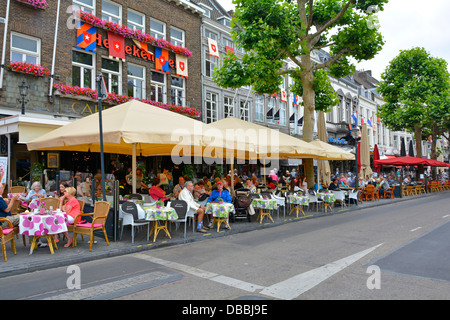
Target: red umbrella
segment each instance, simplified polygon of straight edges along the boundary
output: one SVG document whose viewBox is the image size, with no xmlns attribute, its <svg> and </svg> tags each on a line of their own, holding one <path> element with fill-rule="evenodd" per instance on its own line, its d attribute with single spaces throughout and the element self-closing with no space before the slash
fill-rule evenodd
<svg viewBox="0 0 450 320">
<path fill-rule="evenodd" d="M 446 163 L 431 159 L 425 159 L 427 163 L 427 165 L 435 167 L 450 167 L 450 164 Z"/>
<path fill-rule="evenodd" d="M 375 143 L 375 145 L 373 154 L 373 158 L 374 164 L 375 164 L 375 161 L 380 160 L 380 157 L 378 147 Z M 381 169 L 381 165 L 374 165 L 374 172 L 379 173 L 380 173 Z"/>
<path fill-rule="evenodd" d="M 423 165 L 427 165 L 427 159 L 412 157 L 407 157 L 409 156 L 405 157 L 400 157 L 389 159 L 380 160 L 374 161 L 374 164 L 379 165 L 384 165 L 403 166 L 412 166 Z"/>
</svg>

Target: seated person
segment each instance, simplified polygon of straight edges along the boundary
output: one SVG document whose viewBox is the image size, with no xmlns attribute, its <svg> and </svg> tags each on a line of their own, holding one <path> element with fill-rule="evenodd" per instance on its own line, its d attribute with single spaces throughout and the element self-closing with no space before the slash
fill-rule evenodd
<svg viewBox="0 0 450 320">
<path fill-rule="evenodd" d="M 178 199 L 186 201 L 190 209 L 194 210 L 197 214 L 197 232 L 205 233 L 207 232 L 207 228 L 203 226 L 203 219 L 206 207 L 199 204 L 195 201 L 192 193 L 194 189 L 194 184 L 190 181 L 186 181 L 185 186 L 178 196 Z"/>
<path fill-rule="evenodd" d="M 172 192 L 174 197 L 176 197 L 177 198 L 180 192 L 183 190 L 186 179 L 182 176 L 180 176 L 179 179 L 179 183 L 174 187 Z"/>
<path fill-rule="evenodd" d="M 317 183 L 317 178 L 315 181 L 314 187 L 313 187 L 316 192 L 321 190 L 323 189 L 322 185 Z"/>
<path fill-rule="evenodd" d="M 387 180 L 385 179 L 381 176 L 380 177 L 380 195 L 384 195 L 384 191 L 387 190 L 385 191 L 391 190 L 391 188 Z"/>
<path fill-rule="evenodd" d="M 202 201 L 206 200 L 209 196 L 209 192 L 208 194 L 205 189 L 203 180 L 199 180 L 201 181 L 198 181 L 194 188 L 194 198 L 198 200 L 198 201 Z"/>
<path fill-rule="evenodd" d="M 254 186 L 250 178 L 247 178 L 245 186 L 245 188 L 249 189 L 250 193 L 254 193 L 253 194 L 257 193 L 257 190 L 255 184 Z"/>
<path fill-rule="evenodd" d="M 156 177 L 156 178 L 153 179 L 151 188 L 149 190 L 149 194 L 152 198 L 153 200 L 157 201 L 159 200 L 164 201 L 165 206 L 166 205 L 169 199 L 166 196 L 166 195 L 165 191 L 160 188 L 160 179 Z"/>
<path fill-rule="evenodd" d="M 15 227 L 18 226 L 20 221 L 20 215 L 11 215 L 11 209 L 16 201 L 19 201 L 20 194 L 14 194 L 12 198 L 4 200 L 1 196 L 3 193 L 4 189 L 4 185 L 0 183 L 0 213 L 0 217 L 8 219 L 12 224 L 14 228 Z M 8 222 L 4 221 L 0 222 L 0 226 L 3 228 L 9 228 L 9 226 Z"/>
<path fill-rule="evenodd" d="M 223 182 L 219 180 L 216 184 L 217 188 L 216 190 L 213 190 L 207 202 L 208 203 L 213 201 L 217 201 L 217 199 L 221 198 L 224 202 L 231 203 L 232 201 L 229 191 L 226 189 L 224 189 Z"/>
<path fill-rule="evenodd" d="M 336 177 L 335 180 L 334 178 L 331 184 L 330 184 L 328 189 L 331 190 L 337 190 L 339 189 L 338 180 Z"/>
<path fill-rule="evenodd" d="M 67 213 L 68 223 L 73 224 L 76 217 L 80 214 L 81 210 L 80 205 L 78 201 L 75 197 L 77 190 L 73 187 L 69 187 L 65 189 L 64 195 L 60 199 L 60 204 L 59 209 Z M 70 237 L 67 231 L 63 233 L 68 240 L 64 247 L 69 247 L 71 244 L 73 239 Z M 64 206 L 63 203 L 65 199 L 69 199 Z"/>
</svg>

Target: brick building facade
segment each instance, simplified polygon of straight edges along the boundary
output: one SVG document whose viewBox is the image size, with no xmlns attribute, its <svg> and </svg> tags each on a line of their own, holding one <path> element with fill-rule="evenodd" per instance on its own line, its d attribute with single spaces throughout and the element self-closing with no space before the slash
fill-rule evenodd
<svg viewBox="0 0 450 320">
<path fill-rule="evenodd" d="M 97 111 L 96 100 L 83 89 L 81 95 L 74 86 L 96 90 L 96 75 L 101 72 L 104 76 L 109 92 L 117 95 L 116 103 L 103 103 L 104 108 L 117 104 L 124 98 L 138 98 L 148 101 L 154 101 L 166 107 L 183 106 L 188 115 L 198 118 L 202 110 L 201 67 L 201 37 L 202 9 L 188 0 L 47 0 L 48 6 L 42 9 L 14 0 L 5 0 L 5 5 L 0 6 L 0 17 L 4 23 L 0 23 L 0 38 L 6 37 L 6 42 L 2 41 L 0 47 L 3 65 L 0 84 L 0 133 L 2 137 L 1 156 L 13 155 L 10 165 L 10 178 L 17 179 L 15 167 L 17 161 L 35 162 L 41 156 L 35 152 L 27 153 L 24 143 L 61 125 Z M 164 39 L 173 46 L 169 47 L 165 59 L 167 69 L 156 69 L 157 46 L 141 42 L 133 36 L 124 38 L 125 59 L 121 60 L 110 56 L 109 46 L 110 32 L 104 25 L 96 27 L 97 37 L 96 53 L 77 46 L 77 31 L 79 24 L 73 19 L 76 8 L 90 14 L 100 20 L 114 22 L 131 30 L 138 29 L 156 39 Z M 10 61 L 31 62 L 46 68 L 48 74 L 41 77 L 14 71 L 9 67 Z M 176 65 L 178 52 L 175 48 L 185 48 L 188 70 L 188 77 L 178 76 Z M 29 88 L 26 98 L 25 115 L 21 115 L 19 85 L 24 79 Z M 92 22 L 81 19 L 81 24 Z"/>
</svg>

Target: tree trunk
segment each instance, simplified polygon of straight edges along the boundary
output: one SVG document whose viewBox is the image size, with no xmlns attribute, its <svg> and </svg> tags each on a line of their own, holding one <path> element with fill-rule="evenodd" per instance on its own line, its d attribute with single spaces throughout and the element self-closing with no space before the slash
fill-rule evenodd
<svg viewBox="0 0 450 320">
<path fill-rule="evenodd" d="M 430 158 L 434 160 L 437 160 L 438 156 L 437 151 L 437 129 L 435 123 L 433 126 L 432 134 L 431 138 L 432 137 L 431 149 Z M 433 180 L 437 180 L 437 167 L 432 167 L 432 176 Z"/>
<path fill-rule="evenodd" d="M 305 142 L 309 142 L 313 141 L 314 136 L 315 114 L 315 94 L 313 82 L 314 80 L 312 71 L 308 71 L 310 72 L 305 72 L 301 78 L 302 82 L 303 90 L 304 116 L 303 123 L 303 139 Z M 313 159 L 305 159 L 305 174 L 307 179 L 308 187 L 309 189 L 314 185 L 315 181 L 314 166 Z M 311 70 L 311 60 L 309 55 L 305 55 L 303 58 L 303 65 L 305 70 Z"/>
<path fill-rule="evenodd" d="M 422 130 L 419 123 L 414 126 L 414 131 L 416 143 L 416 157 L 418 158 L 422 158 Z M 419 165 L 418 168 L 416 179 L 416 181 L 420 180 L 420 174 L 424 174 L 424 167 L 423 165 Z"/>
</svg>

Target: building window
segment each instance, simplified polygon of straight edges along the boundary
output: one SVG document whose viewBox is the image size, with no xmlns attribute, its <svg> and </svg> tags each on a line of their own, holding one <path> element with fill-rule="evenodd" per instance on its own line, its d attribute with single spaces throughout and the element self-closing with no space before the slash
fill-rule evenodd
<svg viewBox="0 0 450 320">
<path fill-rule="evenodd" d="M 222 17 L 218 18 L 219 23 L 225 26 L 230 27 L 231 27 L 231 19 L 225 17 Z"/>
<path fill-rule="evenodd" d="M 210 123 L 214 122 L 218 120 L 217 101 L 217 94 L 216 94 L 208 92 L 206 94 L 206 123 Z"/>
<path fill-rule="evenodd" d="M 128 96 L 136 98 L 145 99 L 145 68 L 137 65 L 128 64 Z"/>
<path fill-rule="evenodd" d="M 73 5 L 75 5 L 79 7 L 82 11 L 90 13 L 95 15 L 95 1 L 93 0 L 73 0 Z"/>
<path fill-rule="evenodd" d="M 166 78 L 164 74 L 163 73 L 155 72 L 151 72 L 151 100 L 163 103 L 166 103 Z"/>
<path fill-rule="evenodd" d="M 138 30 L 143 31 L 141 32 L 145 33 L 145 15 L 130 9 L 128 9 L 127 12 L 127 18 L 128 20 L 127 25 L 129 29 Z"/>
<path fill-rule="evenodd" d="M 224 118 L 231 117 L 235 116 L 234 115 L 234 99 L 230 97 L 224 97 Z"/>
<path fill-rule="evenodd" d="M 250 103 L 249 101 L 240 101 L 240 119 L 245 121 L 249 121 L 249 117 Z"/>
<path fill-rule="evenodd" d="M 280 102 L 279 107 L 279 114 L 280 118 L 279 120 L 279 124 L 285 126 L 286 124 L 286 115 L 287 103 L 285 102 Z"/>
<path fill-rule="evenodd" d="M 14 33 L 11 33 L 11 61 L 32 63 L 36 64 L 40 64 L 40 39 Z"/>
<path fill-rule="evenodd" d="M 159 21 L 152 18 L 150 18 L 150 35 L 154 37 L 156 39 L 166 39 L 166 28 L 165 24 Z"/>
<path fill-rule="evenodd" d="M 77 86 L 83 88 L 89 88 L 93 89 L 93 86 L 95 82 L 94 71 L 93 55 L 87 53 L 76 51 L 72 51 L 72 85 Z"/>
<path fill-rule="evenodd" d="M 224 47 L 227 46 L 233 48 L 234 48 L 234 42 L 226 38 L 223 38 L 223 42 L 222 40 Z"/>
<path fill-rule="evenodd" d="M 170 30 L 171 41 L 170 42 L 175 45 L 184 47 L 185 45 L 185 39 L 184 41 L 185 36 L 184 35 L 184 31 L 181 30 L 173 27 L 171 27 Z"/>
<path fill-rule="evenodd" d="M 268 100 L 268 113 L 271 109 L 272 111 L 271 115 L 275 115 L 276 111 L 276 99 L 272 97 L 269 97 Z M 274 118 L 273 117 L 270 119 L 268 119 L 268 122 L 274 124 L 275 122 Z"/>
<path fill-rule="evenodd" d="M 217 42 L 218 36 L 217 34 L 210 31 L 206 29 L 205 30 L 205 37 L 206 39 L 209 38 L 213 40 L 216 40 Z"/>
<path fill-rule="evenodd" d="M 171 94 L 172 104 L 177 105 L 184 106 L 185 104 L 185 93 L 184 82 L 183 78 L 172 77 L 171 82 Z"/>
<path fill-rule="evenodd" d="M 121 63 L 118 61 L 102 58 L 102 72 L 105 82 L 107 89 L 109 93 L 122 94 L 121 87 L 122 80 L 121 79 L 122 70 Z"/>
<path fill-rule="evenodd" d="M 212 77 L 214 72 L 214 68 L 218 65 L 218 57 L 212 56 L 209 53 L 209 49 L 206 49 L 205 52 L 205 76 L 210 77 Z"/>
<path fill-rule="evenodd" d="M 256 95 L 255 98 L 255 120 L 258 121 L 264 122 L 265 121 L 264 110 L 264 96 Z"/>
<path fill-rule="evenodd" d="M 121 6 L 113 2 L 112 2 L 104 0 L 102 2 L 102 19 L 106 21 L 115 23 L 122 24 L 122 10 Z"/>
</svg>

